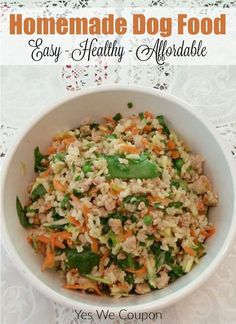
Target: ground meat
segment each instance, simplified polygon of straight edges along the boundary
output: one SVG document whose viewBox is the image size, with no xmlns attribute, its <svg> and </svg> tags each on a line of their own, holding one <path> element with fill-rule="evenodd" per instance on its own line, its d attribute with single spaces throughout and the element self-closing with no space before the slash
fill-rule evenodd
<svg viewBox="0 0 236 324">
<path fill-rule="evenodd" d="M 137 245 L 136 237 L 134 236 L 130 236 L 132 237 L 127 238 L 122 245 L 123 250 L 128 253 L 134 253 L 136 251 Z"/>
<path fill-rule="evenodd" d="M 201 156 L 199 155 L 192 155 L 191 158 L 191 164 L 194 170 L 195 171 L 199 174 L 202 174 L 203 170 L 203 160 Z"/>
<path fill-rule="evenodd" d="M 205 195 L 204 193 L 203 201 L 205 205 L 210 206 L 216 206 L 218 202 L 218 198 L 217 194 L 211 191 L 208 191 Z"/>
<path fill-rule="evenodd" d="M 161 289 L 167 286 L 168 283 L 170 278 L 169 278 L 168 274 L 164 271 L 162 271 L 158 274 L 160 274 L 160 277 L 158 279 L 157 288 L 160 289 Z"/>
<path fill-rule="evenodd" d="M 209 180 L 205 175 L 201 175 L 199 178 L 190 185 L 188 186 L 197 194 L 202 194 L 212 190 L 212 188 L 211 184 Z"/>
<path fill-rule="evenodd" d="M 122 223 L 120 219 L 116 219 L 110 218 L 108 222 L 109 225 L 114 233 L 118 235 L 122 230 Z"/>
<path fill-rule="evenodd" d="M 144 294 L 150 292 L 151 290 L 148 284 L 146 283 L 140 283 L 142 284 L 137 284 L 135 290 L 136 293 L 139 294 Z"/>
<path fill-rule="evenodd" d="M 122 270 L 117 266 L 113 264 L 108 268 L 106 268 L 104 272 L 104 276 L 108 278 L 111 283 L 111 284 L 117 282 L 123 282 L 124 280 L 125 275 L 126 275 L 124 271 Z"/>
</svg>

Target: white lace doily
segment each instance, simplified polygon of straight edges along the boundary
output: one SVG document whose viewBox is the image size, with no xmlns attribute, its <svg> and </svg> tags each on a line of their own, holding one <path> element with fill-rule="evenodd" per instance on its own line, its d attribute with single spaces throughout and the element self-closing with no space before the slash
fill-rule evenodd
<svg viewBox="0 0 236 324">
<path fill-rule="evenodd" d="M 236 162 L 236 66 L 229 67 L 225 66 L 194 67 L 188 66 L 175 67 L 167 65 L 163 67 L 138 66 L 134 67 L 122 66 L 118 67 L 102 66 L 98 65 L 94 67 L 78 66 L 52 67 L 33 67 L 15 66 L 2 68 L 2 118 L 1 133 L 2 143 L 0 153 L 1 161 L 3 160 L 7 150 L 12 144 L 19 131 L 36 112 L 42 111 L 49 102 L 66 96 L 85 87 L 109 83 L 128 84 L 140 84 L 156 88 L 177 95 L 190 103 L 194 110 L 200 110 L 210 122 L 214 124 L 218 131 L 225 140 L 225 144 L 234 156 Z M 236 283 L 235 278 L 236 258 L 236 239 L 230 252 L 222 265 L 206 284 L 184 300 L 162 311 L 163 316 L 162 324 L 236 324 Z M 38 292 L 18 274 L 2 247 L 2 304 L 2 324 L 77 324 L 85 323 L 76 319 L 76 315 L 74 311 L 47 299 Z M 173 6 L 236 6 L 236 1 L 208 0 L 163 0 L 131 1 L 114 0 L 110 1 L 80 0 L 75 1 L 63 0 L 35 1 L 8 1 L 2 4 L 5 9 L 14 6 L 26 5 L 37 6 L 71 6 L 77 8 L 83 6 L 132 6 L 166 5 Z M 113 324 L 120 324 L 119 320 L 115 320 Z M 127 324 L 135 323 L 127 320 Z"/>
</svg>

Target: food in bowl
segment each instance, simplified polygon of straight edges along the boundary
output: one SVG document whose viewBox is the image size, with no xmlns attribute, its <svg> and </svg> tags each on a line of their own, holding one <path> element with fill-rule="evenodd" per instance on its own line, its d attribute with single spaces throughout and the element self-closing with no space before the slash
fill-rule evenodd
<svg viewBox="0 0 236 324">
<path fill-rule="evenodd" d="M 74 129 L 57 134 L 45 155 L 41 153 L 38 147 L 34 151 L 36 179 L 29 187 L 29 200 L 23 208 L 17 197 L 17 210 L 21 224 L 30 230 L 27 239 L 36 252 L 44 256 L 42 270 L 53 269 L 61 273 L 65 281 L 65 288 L 118 297 L 147 293 L 154 289 L 161 289 L 190 271 L 195 264 L 206 254 L 205 241 L 215 233 L 215 227 L 208 219 L 208 208 L 217 204 L 218 198 L 207 176 L 203 175 L 203 160 L 200 155 L 192 153 L 190 149 L 167 125 L 163 115 L 155 117 L 150 111 L 124 118 L 119 112 L 113 117 L 106 117 L 103 123 L 97 124 L 88 122 Z"/>
</svg>

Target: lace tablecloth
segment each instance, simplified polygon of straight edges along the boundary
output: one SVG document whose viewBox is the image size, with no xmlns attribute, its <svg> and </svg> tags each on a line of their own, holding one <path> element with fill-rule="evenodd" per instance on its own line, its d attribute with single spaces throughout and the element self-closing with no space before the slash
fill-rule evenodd
<svg viewBox="0 0 236 324">
<path fill-rule="evenodd" d="M 164 66 L 163 68 L 153 67 L 51 67 L 3 67 L 2 73 L 3 87 L 3 111 L 2 115 L 3 121 L 1 128 L 3 143 L 1 150 L 2 159 L 19 131 L 30 118 L 37 112 L 44 109 L 46 104 L 51 101 L 68 96 L 75 91 L 88 86 L 109 83 L 142 84 L 169 92 L 178 96 L 191 103 L 194 109 L 202 112 L 217 129 L 224 139 L 229 150 L 236 156 L 236 67 L 182 67 Z M 206 284 L 184 300 L 162 311 L 163 316 L 162 324 L 183 324 L 187 323 L 198 324 L 231 324 L 236 323 L 236 283 L 235 279 L 236 257 L 236 239 L 230 252 L 222 265 Z M 24 280 L 13 266 L 2 248 L 2 323 L 7 324 L 50 324 L 69 324 L 84 323 L 77 320 L 75 310 L 68 309 L 49 300 L 36 291 L 29 283 Z M 113 322 L 118 324 L 119 320 Z"/>
<path fill-rule="evenodd" d="M 172 93 L 191 103 L 194 110 L 201 111 L 210 122 L 214 124 L 218 131 L 222 135 L 228 148 L 236 160 L 236 66 L 226 67 L 228 66 L 176 67 L 166 65 L 162 67 L 154 66 L 138 66 L 134 67 L 122 66 L 117 67 L 111 66 L 82 67 L 76 66 L 57 67 L 49 66 L 32 67 L 20 66 L 7 66 L 2 68 L 2 115 L 1 134 L 2 142 L 0 154 L 1 162 L 18 133 L 29 119 L 36 113 L 43 110 L 48 103 L 65 97 L 83 88 L 96 85 L 116 83 L 123 84 L 137 84 L 144 85 Z M 235 278 L 236 258 L 236 239 L 225 261 L 214 275 L 199 289 L 184 300 L 162 311 L 162 324 L 231 324 L 236 323 L 236 282 Z M 1 284 L 2 300 L 2 324 L 76 324 L 85 322 L 77 319 L 75 311 L 53 302 L 40 294 L 29 283 L 25 281 L 13 266 L 4 249 L 1 247 L 2 259 L 2 280 Z M 39 6 L 65 6 L 69 5 L 75 8 L 86 6 L 109 6 L 126 5 L 147 6 L 152 5 L 187 6 L 231 6 L 236 5 L 236 1 L 216 0 L 157 0 L 139 0 L 135 1 L 123 0 L 101 1 L 89 0 L 35 1 L 8 1 L 2 4 L 6 8 L 13 6 L 22 6 L 27 4 Z M 112 323 L 117 324 L 122 323 L 117 319 Z M 132 324 L 137 322 L 126 321 L 126 324 Z"/>
</svg>

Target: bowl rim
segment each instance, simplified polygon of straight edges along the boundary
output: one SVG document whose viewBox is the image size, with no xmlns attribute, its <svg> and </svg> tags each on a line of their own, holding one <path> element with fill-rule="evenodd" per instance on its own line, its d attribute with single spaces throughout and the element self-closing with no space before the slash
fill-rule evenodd
<svg viewBox="0 0 236 324">
<path fill-rule="evenodd" d="M 171 94 L 162 92 L 156 89 L 144 86 L 132 85 L 114 85 L 107 85 L 95 86 L 80 90 L 78 93 L 72 95 L 56 101 L 52 104 L 48 104 L 46 108 L 43 112 L 38 113 L 26 123 L 26 126 L 22 128 L 14 144 L 9 150 L 4 160 L 1 172 L 2 173 L 1 200 L 1 226 L 3 246 L 7 252 L 16 268 L 30 284 L 46 297 L 58 303 L 74 309 L 80 308 L 93 313 L 97 310 L 111 311 L 118 315 L 123 306 L 102 306 L 89 304 L 80 300 L 76 301 L 69 298 L 50 288 L 37 277 L 31 271 L 26 265 L 16 251 L 7 231 L 4 215 L 4 188 L 9 165 L 20 143 L 29 131 L 44 117 L 59 106 L 70 102 L 79 97 L 91 94 L 95 94 L 100 92 L 119 91 L 142 93 L 146 95 L 152 95 L 163 98 L 173 103 L 181 106 L 181 109 L 187 110 L 193 117 L 202 123 L 213 136 L 226 160 L 232 179 L 234 193 L 233 212 L 230 229 L 224 242 L 214 259 L 202 273 L 191 282 L 186 285 L 175 292 L 160 299 L 144 303 L 138 305 L 139 309 L 135 305 L 127 306 L 123 305 L 128 312 L 136 313 L 139 311 L 144 311 L 148 312 L 165 308 L 175 303 L 190 294 L 206 281 L 215 270 L 226 255 L 236 231 L 236 174 L 233 159 L 227 149 L 222 139 L 211 124 L 199 112 L 195 112 L 187 102 Z"/>
</svg>

